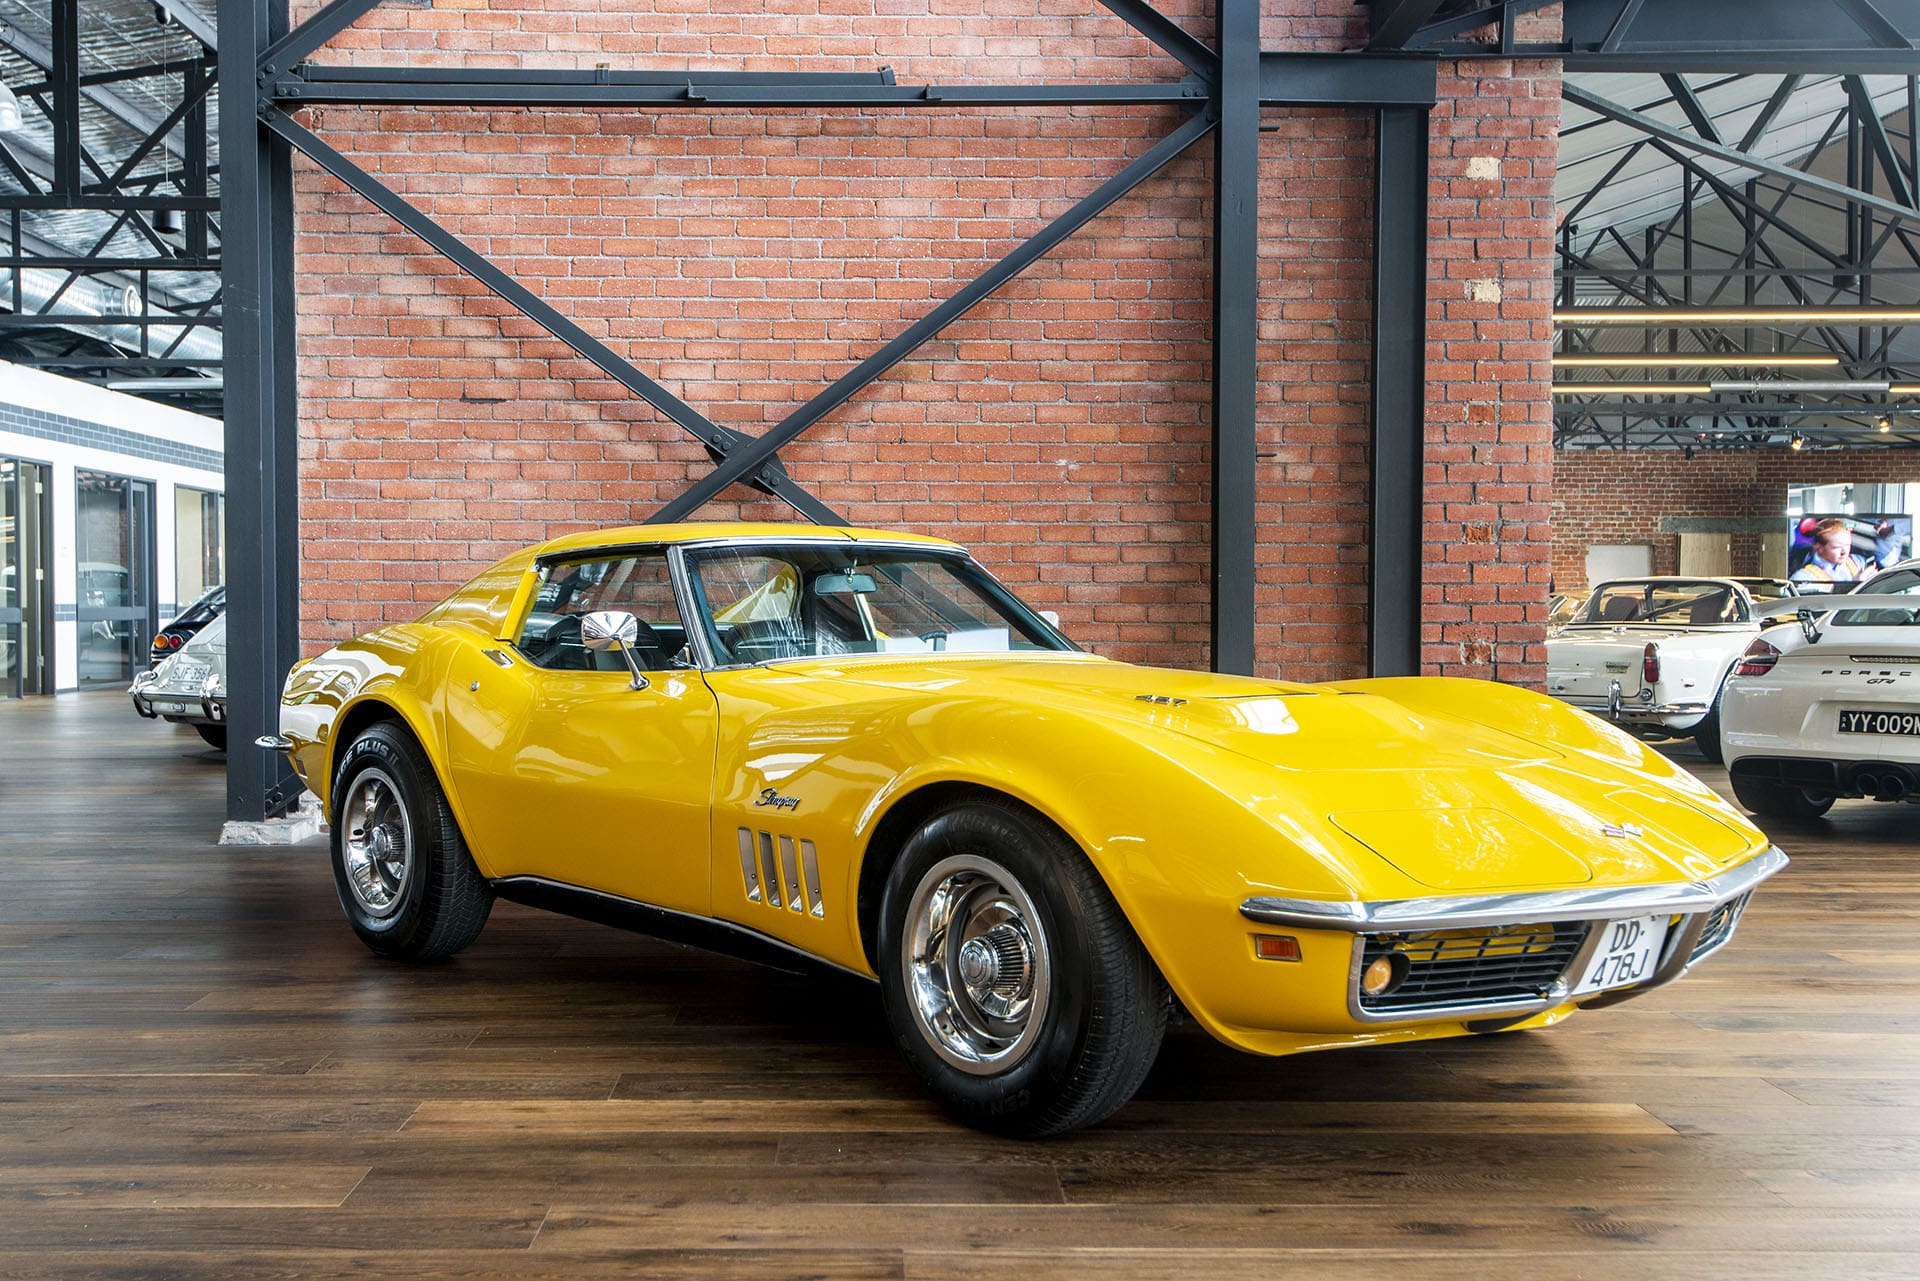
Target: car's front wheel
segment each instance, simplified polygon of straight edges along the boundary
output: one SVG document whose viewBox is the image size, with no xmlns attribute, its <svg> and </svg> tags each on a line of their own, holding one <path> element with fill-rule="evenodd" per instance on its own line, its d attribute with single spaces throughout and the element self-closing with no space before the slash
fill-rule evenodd
<svg viewBox="0 0 1920 1281">
<path fill-rule="evenodd" d="M 1732 789 L 1743 806 L 1758 816 L 1796 819 L 1813 819 L 1824 815 L 1832 806 L 1836 798 L 1832 793 L 1815 792 L 1796 786 L 1772 781 L 1735 776 L 1731 780 Z"/>
<path fill-rule="evenodd" d="M 439 959 L 463 949 L 478 935 L 490 912 L 493 892 L 472 861 L 444 793 L 425 754 L 403 726 L 382 721 L 355 739 L 343 754 L 332 793 L 331 848 L 336 892 L 352 927 L 369 949 L 386 958 L 416 961 Z"/>
<path fill-rule="evenodd" d="M 1077 848 L 1042 818 L 1011 801 L 984 799 L 954 806 L 930 818 L 907 843 L 889 874 L 880 908 L 877 962 L 889 1024 L 908 1061 L 945 1108 L 967 1123 L 1001 1134 L 1033 1138 L 1063 1133 L 1103 1120 L 1130 1100 L 1154 1062 L 1168 1016 L 1169 996 L 1164 981 L 1098 874 Z"/>
</svg>

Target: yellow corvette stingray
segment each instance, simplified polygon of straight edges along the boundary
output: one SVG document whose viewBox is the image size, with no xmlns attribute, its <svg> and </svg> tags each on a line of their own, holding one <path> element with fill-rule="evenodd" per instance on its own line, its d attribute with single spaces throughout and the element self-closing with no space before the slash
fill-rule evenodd
<svg viewBox="0 0 1920 1281">
<path fill-rule="evenodd" d="M 353 928 L 378 955 L 417 960 L 450 955 L 475 939 L 496 896 L 785 963 L 809 960 L 875 978 L 901 1050 L 938 1099 L 964 1121 L 1004 1133 L 1041 1136 L 1096 1122 L 1125 1104 L 1152 1065 L 1173 998 L 1219 1040 L 1265 1055 L 1536 1026 L 1667 983 L 1729 940 L 1753 888 L 1787 862 L 1761 833 L 1680 768 L 1583 712 L 1517 688 L 1455 679 L 1413 678 L 1307 685 L 1125 665 L 1085 654 L 951 543 L 911 535 L 806 527 L 683 524 L 569 535 L 507 558 L 414 622 L 380 628 L 294 668 L 284 690 L 278 746 L 329 808 L 337 892 Z"/>
</svg>

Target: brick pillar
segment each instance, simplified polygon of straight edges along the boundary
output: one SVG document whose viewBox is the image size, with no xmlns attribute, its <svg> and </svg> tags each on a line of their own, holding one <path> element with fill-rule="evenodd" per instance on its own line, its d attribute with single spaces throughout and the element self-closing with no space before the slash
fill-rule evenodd
<svg viewBox="0 0 1920 1281">
<path fill-rule="evenodd" d="M 1442 64 L 1431 148 L 1425 569 L 1422 653 L 1424 671 L 1538 685 L 1544 680 L 1544 616 L 1552 552 L 1551 355 L 1555 217 L 1553 189 L 1558 143 L 1560 73 L 1557 62 L 1482 60 Z M 1557 39 L 1558 11 L 1548 11 L 1551 29 L 1527 33 L 1527 39 Z"/>
</svg>

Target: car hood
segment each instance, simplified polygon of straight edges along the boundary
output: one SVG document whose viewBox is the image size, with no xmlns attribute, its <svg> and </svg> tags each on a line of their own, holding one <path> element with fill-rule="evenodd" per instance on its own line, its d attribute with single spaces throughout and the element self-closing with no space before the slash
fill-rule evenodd
<svg viewBox="0 0 1920 1281">
<path fill-rule="evenodd" d="M 1225 749 L 1255 766 L 1236 780 L 1218 780 L 1233 800 L 1262 812 L 1282 832 L 1311 837 L 1312 845 L 1379 857 L 1420 887 L 1442 892 L 1590 884 L 1632 884 L 1710 876 L 1752 853 L 1755 835 L 1709 793 L 1650 776 L 1614 757 L 1567 749 L 1464 716 L 1417 710 L 1379 693 L 1049 656 L 1035 659 L 971 659 L 847 665 L 834 674 L 856 684 L 1045 708 L 1049 714 L 1098 718 L 1177 767 L 1197 768 L 1190 743 Z"/>
</svg>

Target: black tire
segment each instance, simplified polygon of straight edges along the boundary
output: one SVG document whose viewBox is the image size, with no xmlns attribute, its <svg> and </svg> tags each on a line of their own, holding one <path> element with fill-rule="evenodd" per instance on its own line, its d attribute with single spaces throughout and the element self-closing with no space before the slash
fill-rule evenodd
<svg viewBox="0 0 1920 1281">
<path fill-rule="evenodd" d="M 338 897 L 352 927 L 371 952 L 391 960 L 428 961 L 452 955 L 471 943 L 485 924 L 494 898 L 490 887 L 472 861 L 444 793 L 423 750 L 403 726 L 384 721 L 365 730 L 343 753 L 332 790 L 331 859 Z"/>
<path fill-rule="evenodd" d="M 929 819 L 907 842 L 887 878 L 879 910 L 876 962 L 887 1017 L 905 1058 L 938 1100 L 958 1119 L 983 1130 L 1027 1139 L 1065 1133 L 1108 1118 L 1131 1098 L 1153 1065 L 1169 1015 L 1170 998 L 1165 982 L 1094 868 L 1076 847 L 1044 819 L 1012 801 L 984 798 L 952 806 Z M 943 902 L 960 937 L 929 924 Z M 961 967 L 970 966 L 978 987 L 970 987 Z"/>
<path fill-rule="evenodd" d="M 1737 800 L 1751 812 L 1759 816 L 1807 820 L 1819 818 L 1829 810 L 1836 799 L 1833 794 L 1813 792 L 1799 787 L 1767 780 L 1740 777 L 1736 775 L 1730 781 Z"/>
<path fill-rule="evenodd" d="M 227 747 L 227 727 L 223 724 L 194 723 L 193 728 L 208 745 L 224 752 Z"/>
<path fill-rule="evenodd" d="M 1716 696 L 1706 716 L 1700 721 L 1691 733 L 1702 756 L 1710 763 L 1720 764 L 1724 762 L 1724 753 L 1721 738 L 1721 708 L 1725 684 Z"/>
</svg>

